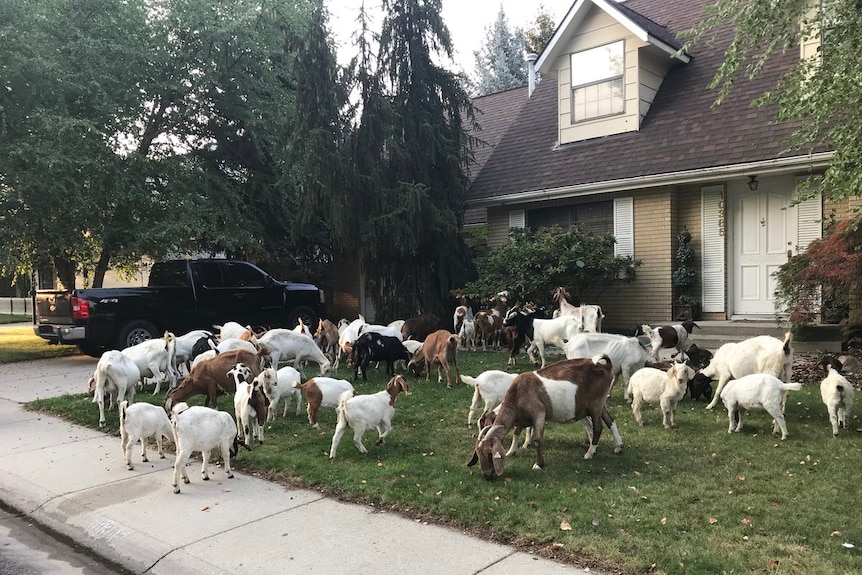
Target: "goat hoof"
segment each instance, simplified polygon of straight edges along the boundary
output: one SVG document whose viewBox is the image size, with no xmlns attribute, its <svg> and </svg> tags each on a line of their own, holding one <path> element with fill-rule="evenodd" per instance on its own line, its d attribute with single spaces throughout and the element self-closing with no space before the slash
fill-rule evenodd
<svg viewBox="0 0 862 575">
<path fill-rule="evenodd" d="M 622 453 L 623 449 L 623 446 L 619 446 L 614 449 L 614 453 L 617 454 L 618 454 Z"/>
<path fill-rule="evenodd" d="M 165 456 L 162 452 L 160 455 L 159 453 L 159 458 L 161 459 L 165 459 Z"/>
<path fill-rule="evenodd" d="M 234 479 L 234 475 L 233 473 L 229 473 L 227 476 L 227 477 L 232 479 L 233 477 Z"/>
<path fill-rule="evenodd" d="M 175 494 L 179 494 L 180 492 L 180 491 L 179 487 L 175 486 L 173 487 L 173 491 Z"/>
<path fill-rule="evenodd" d="M 132 464 L 128 464 L 128 470 L 133 470 L 134 468 Z"/>
<path fill-rule="evenodd" d="M 190 483 L 190 479 L 188 477 L 184 477 L 183 480 L 183 481 L 185 484 L 189 484 Z"/>
<path fill-rule="evenodd" d="M 142 462 L 148 462 L 148 458 L 145 456 L 142 457 Z"/>
<path fill-rule="evenodd" d="M 533 470 L 542 471 L 543 471 L 543 468 L 537 464 L 534 464 L 532 468 Z"/>
<path fill-rule="evenodd" d="M 100 421 L 99 423 L 99 427 L 102 428 L 106 427 L 106 422 L 104 421 Z"/>
</svg>

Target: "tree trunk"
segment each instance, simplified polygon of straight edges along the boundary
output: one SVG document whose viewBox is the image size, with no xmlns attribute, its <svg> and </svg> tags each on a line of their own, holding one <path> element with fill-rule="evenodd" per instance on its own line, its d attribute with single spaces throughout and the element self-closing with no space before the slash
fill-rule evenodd
<svg viewBox="0 0 862 575">
<path fill-rule="evenodd" d="M 53 265 L 57 271 L 58 278 L 61 284 L 61 288 L 67 290 L 71 290 L 75 289 L 76 279 L 76 273 L 75 275 L 76 266 L 74 262 L 66 257 L 58 256 L 52 256 Z"/>
<path fill-rule="evenodd" d="M 111 250 L 104 246 L 94 271 L 92 287 L 95 288 L 99 288 L 103 287 L 104 278 L 110 262 L 111 256 Z"/>
</svg>

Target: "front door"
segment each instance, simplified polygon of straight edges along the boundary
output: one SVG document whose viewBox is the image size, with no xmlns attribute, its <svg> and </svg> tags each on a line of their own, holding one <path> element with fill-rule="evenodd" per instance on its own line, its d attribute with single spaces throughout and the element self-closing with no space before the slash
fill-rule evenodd
<svg viewBox="0 0 862 575">
<path fill-rule="evenodd" d="M 789 207 L 794 195 L 795 181 L 791 177 L 762 180 L 758 190 L 750 191 L 746 182 L 729 188 L 732 229 L 732 253 L 731 280 L 733 296 L 733 315 L 775 315 L 774 296 L 776 281 L 772 275 L 788 258 L 788 250 L 793 250 L 797 240 L 797 207 Z"/>
</svg>

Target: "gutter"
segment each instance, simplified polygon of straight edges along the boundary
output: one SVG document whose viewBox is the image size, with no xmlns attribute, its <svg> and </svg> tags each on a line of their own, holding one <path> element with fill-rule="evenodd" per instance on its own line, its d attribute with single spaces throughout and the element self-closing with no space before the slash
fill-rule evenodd
<svg viewBox="0 0 862 575">
<path fill-rule="evenodd" d="M 594 195 L 600 194 L 696 183 L 706 184 L 725 181 L 734 178 L 743 178 L 750 175 L 767 176 L 797 171 L 801 168 L 811 171 L 827 167 L 834 152 L 828 151 L 799 156 L 692 170 L 626 178 L 514 193 L 491 197 L 472 199 L 467 199 L 464 204 L 469 207 L 488 207 Z"/>
</svg>

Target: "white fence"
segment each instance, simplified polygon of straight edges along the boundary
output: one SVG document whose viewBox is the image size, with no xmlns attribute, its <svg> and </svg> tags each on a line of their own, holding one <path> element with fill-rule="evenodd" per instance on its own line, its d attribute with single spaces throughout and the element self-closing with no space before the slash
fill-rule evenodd
<svg viewBox="0 0 862 575">
<path fill-rule="evenodd" d="M 0 297 L 0 314 L 7 314 L 27 316 L 32 315 L 33 307 L 33 301 L 29 298 Z"/>
</svg>

